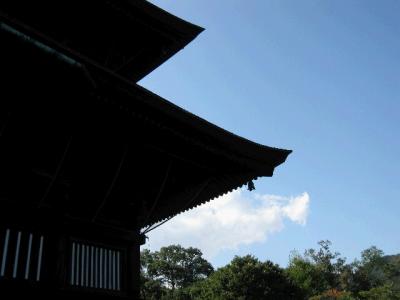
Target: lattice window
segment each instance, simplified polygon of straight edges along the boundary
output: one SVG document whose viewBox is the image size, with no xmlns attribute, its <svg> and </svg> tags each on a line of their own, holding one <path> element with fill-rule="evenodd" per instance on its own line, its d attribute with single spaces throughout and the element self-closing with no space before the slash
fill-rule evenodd
<svg viewBox="0 0 400 300">
<path fill-rule="evenodd" d="M 108 290 L 113 291 L 121 291 L 121 278 L 122 270 L 121 266 L 122 260 L 122 251 L 120 250 L 88 244 L 81 242 L 73 241 L 71 245 L 70 268 L 69 282 L 71 286 L 77 287 Z"/>
<path fill-rule="evenodd" d="M 43 252 L 45 239 L 43 235 L 9 229 L 0 231 L 0 279 L 20 279 L 40 282 L 41 278 L 43 258 Z"/>
</svg>

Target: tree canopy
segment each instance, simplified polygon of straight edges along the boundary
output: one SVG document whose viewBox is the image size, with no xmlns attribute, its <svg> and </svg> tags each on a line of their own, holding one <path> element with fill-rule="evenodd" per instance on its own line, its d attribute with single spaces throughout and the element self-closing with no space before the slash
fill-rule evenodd
<svg viewBox="0 0 400 300">
<path fill-rule="evenodd" d="M 332 244 L 329 240 L 319 241 L 317 249 L 308 249 L 302 254 L 294 250 L 291 254 L 287 268 L 282 268 L 278 265 L 268 260 L 263 262 L 250 255 L 234 257 L 230 263 L 214 271 L 212 265 L 202 257 L 202 252 L 195 248 L 185 248 L 179 245 L 172 245 L 153 252 L 146 250 L 141 251 L 142 272 L 141 276 L 142 280 L 141 291 L 143 299 L 170 299 L 183 300 L 196 299 L 200 300 L 211 299 L 226 300 L 279 299 L 338 300 L 400 300 L 400 255 L 384 256 L 383 251 L 373 246 L 361 252 L 360 259 L 346 264 L 346 259 L 339 253 L 331 250 Z"/>
<path fill-rule="evenodd" d="M 173 245 L 161 248 L 159 251 L 151 252 L 147 249 L 143 250 L 141 254 L 142 280 L 142 287 L 144 284 L 143 294 L 154 294 L 157 296 L 167 293 L 170 288 L 173 294 L 175 289 L 183 289 L 209 276 L 213 271 L 212 265 L 202 257 L 202 253 L 199 249 L 190 247 L 186 248 L 179 245 Z"/>
<path fill-rule="evenodd" d="M 236 256 L 228 265 L 219 269 L 215 272 L 206 280 L 202 282 L 200 294 L 195 294 L 197 299 L 222 299 L 243 300 L 247 299 L 251 300 L 262 299 L 298 299 L 303 296 L 301 290 L 288 278 L 283 269 L 270 261 L 262 262 L 252 256 L 248 255 L 243 257 Z"/>
</svg>

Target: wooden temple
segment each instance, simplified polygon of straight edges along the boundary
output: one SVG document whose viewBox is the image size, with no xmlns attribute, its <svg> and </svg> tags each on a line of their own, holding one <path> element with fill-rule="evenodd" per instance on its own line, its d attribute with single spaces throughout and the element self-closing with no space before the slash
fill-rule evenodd
<svg viewBox="0 0 400 300">
<path fill-rule="evenodd" d="M 184 110 L 138 85 L 138 81 L 184 47 L 201 32 L 201 28 L 176 17 L 145 1 L 138 0 L 56 1 L 36 1 L 2 0 L 0 4 L 0 67 L 1 79 L 0 102 L 0 294 L 2 298 L 49 296 L 65 299 L 82 296 L 86 299 L 139 298 L 140 247 L 145 241 L 145 233 L 177 214 L 197 206 L 241 186 L 252 183 L 257 177 L 272 176 L 275 167 L 284 162 L 290 151 L 260 145 L 226 131 Z"/>
</svg>

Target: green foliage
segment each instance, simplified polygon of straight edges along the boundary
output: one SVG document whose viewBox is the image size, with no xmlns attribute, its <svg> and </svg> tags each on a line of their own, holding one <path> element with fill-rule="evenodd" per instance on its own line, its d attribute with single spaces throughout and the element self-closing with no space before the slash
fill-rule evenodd
<svg viewBox="0 0 400 300">
<path fill-rule="evenodd" d="M 400 259 L 385 259 L 383 251 L 374 246 L 362 251 L 360 261 L 357 260 L 349 264 L 345 264 L 345 259 L 340 257 L 339 253 L 330 251 L 331 242 L 327 241 L 320 241 L 320 250 L 309 249 L 302 255 L 295 252 L 291 255 L 288 267 L 286 271 L 292 280 L 305 292 L 307 296 L 314 300 L 331 299 L 387 299 L 396 299 L 400 284 L 399 276 L 400 272 Z"/>
<path fill-rule="evenodd" d="M 292 253 L 289 264 L 289 266 L 286 271 L 289 277 L 309 296 L 317 294 L 322 290 L 326 287 L 321 287 L 322 283 L 321 282 L 322 279 L 319 275 L 314 264 L 311 262 L 305 259 L 297 253 Z"/>
<path fill-rule="evenodd" d="M 303 289 L 308 297 L 314 295 L 321 294 L 325 291 L 333 289 L 340 289 L 340 275 L 345 265 L 345 258 L 340 258 L 340 253 L 336 252 L 333 253 L 330 249 L 331 242 L 327 240 L 318 242 L 320 248 L 317 250 L 313 249 L 309 249 L 305 251 L 304 255 L 300 255 L 299 253 L 293 252 L 290 258 L 287 273 L 292 280 L 300 287 Z"/>
<path fill-rule="evenodd" d="M 393 285 L 392 288 L 397 291 L 400 291 L 400 254 L 398 255 L 384 256 L 384 260 L 387 266 L 386 269 L 386 273 L 390 281 Z"/>
<path fill-rule="evenodd" d="M 155 300 L 162 299 L 167 293 L 168 292 L 166 288 L 162 286 L 162 283 L 158 280 L 154 280 L 147 277 L 142 274 L 141 277 L 141 298 L 151 300 Z"/>
<path fill-rule="evenodd" d="M 398 275 L 400 271 L 400 264 L 396 264 L 385 258 L 383 251 L 373 246 L 361 252 L 361 261 L 354 261 L 351 265 L 345 266 L 348 268 L 342 273 L 343 283 L 343 287 L 356 295 L 361 295 L 362 293 L 366 293 L 374 291 L 378 289 L 377 291 L 381 291 L 383 287 L 389 287 L 393 291 L 399 290 L 397 285 Z"/>
<path fill-rule="evenodd" d="M 195 248 L 184 248 L 178 245 L 161 248 L 160 251 L 152 252 L 144 249 L 141 253 L 141 265 L 142 269 L 141 280 L 141 295 L 143 299 L 180 300 L 202 300 L 209 299 L 213 300 L 291 299 L 299 300 L 303 299 L 316 300 L 400 300 L 400 255 L 394 256 L 384 256 L 383 251 L 374 246 L 362 251 L 360 260 L 347 264 L 339 253 L 331 251 L 331 241 L 319 241 L 319 249 L 307 249 L 302 256 L 297 252 L 292 252 L 287 269 L 283 269 L 269 261 L 263 262 L 252 256 L 236 257 L 227 265 L 214 272 L 211 264 L 204 259 L 200 250 Z"/>
<path fill-rule="evenodd" d="M 357 299 L 353 297 L 350 292 L 339 291 L 339 290 L 334 289 L 332 290 L 328 290 L 323 293 L 324 294 L 314 296 L 308 299 L 311 300 L 355 300 Z"/>
<path fill-rule="evenodd" d="M 190 291 L 189 287 L 194 286 L 196 282 L 201 281 L 212 273 L 213 269 L 210 263 L 203 258 L 200 250 L 195 248 L 184 248 L 179 245 L 173 245 L 161 248 L 160 251 L 150 252 L 147 248 L 141 252 L 141 298 L 146 299 L 177 300 L 194 299 L 189 293 Z"/>
<path fill-rule="evenodd" d="M 213 268 L 211 264 L 202 257 L 202 252 L 198 249 L 190 247 L 191 248 L 184 248 L 179 245 L 172 245 L 170 246 L 161 248 L 160 251 L 153 252 L 153 253 L 148 250 L 143 250 L 141 253 L 141 263 L 143 276 L 152 281 L 159 282 L 162 286 L 170 288 L 173 290 L 177 288 L 185 288 L 197 281 L 207 277 L 213 272 Z"/>
<path fill-rule="evenodd" d="M 386 264 L 383 257 L 384 254 L 382 250 L 379 249 L 373 246 L 361 252 L 361 264 L 358 268 L 359 272 L 363 272 L 368 279 L 371 288 L 376 287 L 383 285 L 386 279 Z"/>
<path fill-rule="evenodd" d="M 391 285 L 390 284 L 386 284 L 378 287 L 375 287 L 367 291 L 362 291 L 359 293 L 360 299 L 365 300 L 393 300 L 400 299 L 400 293 L 396 291 L 393 290 Z"/>
<path fill-rule="evenodd" d="M 286 275 L 284 271 L 277 265 L 269 261 L 261 262 L 253 256 L 248 255 L 243 257 L 236 257 L 226 266 L 213 273 L 207 280 L 203 282 L 200 288 L 201 292 L 198 299 L 224 299 L 228 300 L 253 299 L 301 299 L 303 296 L 300 289 L 296 287 Z"/>
</svg>

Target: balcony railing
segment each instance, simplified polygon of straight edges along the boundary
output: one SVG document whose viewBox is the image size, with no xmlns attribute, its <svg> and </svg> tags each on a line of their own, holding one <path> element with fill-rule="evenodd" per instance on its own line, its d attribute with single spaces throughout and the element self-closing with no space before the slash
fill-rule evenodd
<svg viewBox="0 0 400 300">
<path fill-rule="evenodd" d="M 44 251 L 43 252 L 45 239 L 43 235 L 22 231 L 14 230 L 7 228 L 0 233 L 0 279 L 9 279 L 26 280 L 39 282 L 41 279 L 42 266 Z"/>
<path fill-rule="evenodd" d="M 78 287 L 94 289 L 99 289 L 113 291 L 121 291 L 121 258 L 122 254 L 121 250 L 113 249 L 105 247 L 87 244 L 83 242 L 73 241 L 71 244 L 71 248 L 69 280 L 70 285 L 74 287 Z"/>
</svg>

